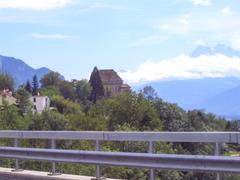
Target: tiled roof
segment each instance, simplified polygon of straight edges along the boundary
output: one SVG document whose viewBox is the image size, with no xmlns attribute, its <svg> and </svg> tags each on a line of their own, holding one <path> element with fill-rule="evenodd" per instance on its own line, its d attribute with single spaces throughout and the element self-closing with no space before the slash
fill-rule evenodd
<svg viewBox="0 0 240 180">
<path fill-rule="evenodd" d="M 123 82 L 123 81 L 116 72 L 112 69 L 107 69 L 105 70 L 99 70 L 99 74 L 101 79 L 104 85 L 105 84 L 122 84 Z"/>
</svg>

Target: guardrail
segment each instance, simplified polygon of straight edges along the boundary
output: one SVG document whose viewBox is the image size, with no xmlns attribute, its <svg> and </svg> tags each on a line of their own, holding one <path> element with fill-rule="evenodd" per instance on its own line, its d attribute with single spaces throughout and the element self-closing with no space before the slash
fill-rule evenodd
<svg viewBox="0 0 240 180">
<path fill-rule="evenodd" d="M 96 164 L 96 178 L 100 180 L 100 165 L 121 165 L 132 167 L 141 167 L 140 164 L 146 165 L 146 161 L 148 161 L 148 168 L 150 168 L 150 178 L 151 180 L 155 179 L 154 169 L 196 170 L 201 171 L 240 173 L 240 158 L 224 157 L 220 156 L 221 146 L 222 143 L 235 143 L 240 144 L 240 132 L 87 132 L 65 131 L 0 131 L 0 138 L 9 138 L 14 139 L 14 144 L 15 148 L 8 148 L 4 147 L 0 148 L 0 157 L 15 158 L 16 160 L 16 170 L 19 170 L 19 159 L 30 159 L 25 156 L 20 156 L 16 153 L 23 153 L 32 154 L 31 158 L 37 160 L 45 160 L 52 161 L 52 173 L 56 175 L 56 166 L 55 162 L 61 161 L 64 159 L 44 159 L 44 157 L 39 158 L 39 154 L 34 154 L 34 152 L 42 153 L 45 156 L 55 153 L 54 157 L 61 152 L 64 157 L 68 155 L 70 157 L 69 153 L 72 153 L 79 157 L 89 160 L 89 161 L 80 162 L 81 158 L 79 159 L 78 163 L 85 163 Z M 215 157 L 211 156 L 169 155 L 154 154 L 154 142 L 196 142 L 215 143 Z M 96 152 L 100 151 L 100 141 L 144 141 L 149 142 L 149 154 L 143 153 L 139 154 L 135 153 L 118 153 Z M 95 152 L 87 152 L 67 150 L 52 150 L 56 148 L 56 140 L 92 140 L 96 142 L 95 148 Z M 24 148 L 18 148 L 20 139 L 46 139 L 51 140 L 51 150 Z M 97 161 L 91 161 L 87 158 L 89 153 L 93 156 L 99 155 L 103 159 L 94 159 Z M 129 159 L 132 160 L 123 164 L 119 161 L 125 159 Z M 113 158 L 106 164 L 104 159 L 104 158 L 111 157 Z M 220 174 L 217 173 L 216 179 L 220 180 Z M 65 158 L 66 162 L 72 162 L 71 159 Z M 6 154 L 12 152 L 7 156 Z"/>
</svg>

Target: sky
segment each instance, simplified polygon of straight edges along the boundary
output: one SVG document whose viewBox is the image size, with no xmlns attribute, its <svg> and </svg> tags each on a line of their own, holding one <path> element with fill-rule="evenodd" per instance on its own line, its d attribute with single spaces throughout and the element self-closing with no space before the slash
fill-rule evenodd
<svg viewBox="0 0 240 180">
<path fill-rule="evenodd" d="M 100 69 L 116 69 L 126 82 L 135 83 L 154 81 L 165 79 L 185 79 L 211 77 L 240 76 L 240 59 L 236 57 L 228 57 L 220 55 L 204 56 L 193 58 L 188 56 L 197 46 L 204 45 L 213 47 L 217 44 L 225 44 L 240 51 L 240 0 L 234 0 L 121 0 L 0 0 L 0 54 L 21 59 L 34 68 L 47 67 L 62 74 L 68 79 L 77 79 L 88 78 L 95 65 Z"/>
</svg>

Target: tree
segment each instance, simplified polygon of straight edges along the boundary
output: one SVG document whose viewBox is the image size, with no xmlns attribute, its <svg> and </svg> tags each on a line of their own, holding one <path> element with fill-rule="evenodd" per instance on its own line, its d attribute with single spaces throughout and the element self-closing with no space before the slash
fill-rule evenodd
<svg viewBox="0 0 240 180">
<path fill-rule="evenodd" d="M 62 96 L 66 99 L 74 99 L 74 88 L 72 83 L 64 80 L 60 80 L 58 84 L 59 90 Z"/>
<path fill-rule="evenodd" d="M 24 129 L 23 124 L 24 123 L 22 118 L 19 114 L 18 112 L 18 108 L 16 106 L 12 105 L 10 106 L 6 106 L 3 111 L 0 111 L 0 125 L 1 129 L 6 130 L 17 130 Z"/>
<path fill-rule="evenodd" d="M 62 81 L 61 75 L 57 72 L 51 72 L 47 74 L 40 80 L 41 86 L 41 87 L 54 86 L 58 86 L 60 81 Z"/>
<path fill-rule="evenodd" d="M 14 90 L 14 81 L 12 77 L 10 75 L 6 74 L 0 74 L 0 90 L 8 89 L 12 91 Z"/>
<path fill-rule="evenodd" d="M 157 94 L 155 90 L 154 90 L 152 86 L 145 86 L 142 91 L 142 93 L 143 93 L 145 98 L 148 100 L 152 101 L 157 98 Z"/>
<path fill-rule="evenodd" d="M 34 96 L 38 95 L 39 91 L 39 84 L 38 79 L 36 75 L 34 75 L 32 85 L 32 95 L 34 95 Z"/>
<path fill-rule="evenodd" d="M 24 90 L 26 89 L 22 87 L 17 90 L 16 98 L 17 96 L 17 101 L 19 108 L 19 112 L 20 110 L 21 115 L 24 115 L 30 111 L 31 111 L 32 107 L 32 105 L 29 98 L 30 98 L 30 93 L 29 95 L 28 91 Z"/>
<path fill-rule="evenodd" d="M 89 81 L 91 85 L 92 89 L 91 94 L 91 99 L 95 104 L 96 102 L 99 98 L 100 98 L 104 96 L 104 89 L 97 67 L 95 67 L 90 77 L 90 81 Z"/>
<path fill-rule="evenodd" d="M 153 104 L 144 98 L 141 93 L 137 94 L 129 92 L 130 93 L 121 93 L 110 99 L 106 99 L 98 101 L 94 106 L 90 108 L 89 112 L 88 112 L 90 116 L 99 118 L 108 121 L 108 128 L 110 131 L 114 131 L 118 129 L 123 126 L 128 126 L 136 129 L 140 131 L 158 130 L 162 129 L 160 120 L 156 111 L 154 108 Z"/>
<path fill-rule="evenodd" d="M 155 110 L 156 108 L 159 117 L 163 123 L 164 127 L 164 130 L 169 131 L 186 131 L 189 127 L 188 118 L 186 112 L 182 109 L 176 104 L 169 103 L 165 102 L 161 99 L 156 99 L 154 102 Z"/>
<path fill-rule="evenodd" d="M 76 80 L 74 84 L 75 88 L 75 92 L 77 101 L 82 103 L 82 104 L 86 105 L 89 97 L 90 97 L 92 89 L 90 84 L 87 80 L 83 79 L 84 80 L 77 81 Z"/>
<path fill-rule="evenodd" d="M 60 96 L 60 92 L 58 87 L 54 86 L 48 86 L 40 89 L 40 93 L 42 96 L 46 96 L 50 97 L 50 99 L 54 96 Z"/>
<path fill-rule="evenodd" d="M 31 95 L 32 93 L 32 87 L 30 81 L 29 83 L 29 79 L 26 83 L 25 87 L 25 91 L 26 89 Z"/>
<path fill-rule="evenodd" d="M 40 114 L 36 114 L 32 117 L 32 121 L 30 125 L 29 126 L 29 130 L 64 130 L 66 126 L 67 122 L 66 118 L 61 114 L 57 112 L 48 111 L 44 111 Z"/>
</svg>

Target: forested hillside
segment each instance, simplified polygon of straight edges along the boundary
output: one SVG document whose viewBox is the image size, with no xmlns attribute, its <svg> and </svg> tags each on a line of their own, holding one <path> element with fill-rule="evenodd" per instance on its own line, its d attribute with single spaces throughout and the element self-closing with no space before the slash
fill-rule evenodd
<svg viewBox="0 0 240 180">
<path fill-rule="evenodd" d="M 206 113 L 200 110 L 185 111 L 176 104 L 165 102 L 157 96 L 155 91 L 152 87 L 148 86 L 138 92 L 121 93 L 114 97 L 106 99 L 100 96 L 93 101 L 92 95 L 95 91 L 87 80 L 77 80 L 67 81 L 62 79 L 59 73 L 52 72 L 44 76 L 40 81 L 42 86 L 39 89 L 34 77 L 33 86 L 29 82 L 21 86 L 15 93 L 18 100 L 18 105 L 4 106 L 0 112 L 0 127 L 4 130 L 44 130 L 99 131 L 237 131 L 237 125 L 236 121 L 228 122 L 224 119 L 218 118 L 215 115 Z M 214 148 L 212 144 L 193 143 L 156 143 L 156 153 L 207 154 L 213 154 Z M 147 179 L 149 171 L 145 170 L 124 168 L 109 168 L 103 168 L 103 175 L 108 177 L 128 179 Z M 147 152 L 147 143 L 113 142 L 105 142 L 101 145 L 105 151 Z M 187 172 L 165 171 L 157 171 L 158 178 L 163 180 L 170 179 L 178 180 L 183 179 L 215 179 L 215 174 L 208 174 Z M 39 114 L 31 113 L 32 106 L 28 99 L 32 93 L 39 93 L 43 95 L 49 96 L 51 100 L 51 110 L 47 110 Z M 58 164 L 58 172 L 87 175 L 93 175 L 95 170 L 93 166 L 80 165 Z M 58 148 L 62 148 L 88 150 L 93 150 L 94 146 L 93 142 L 85 141 L 57 141 Z M 48 171 L 51 164 L 36 162 L 27 162 L 23 161 L 21 165 L 24 169 L 31 169 Z M 27 147 L 48 147 L 50 143 L 46 141 L 26 140 L 21 142 L 21 145 Z M 11 78 L 6 75 L 1 75 L 0 84 L 4 84 L 1 89 L 6 88 L 13 89 Z M 231 151 L 240 151 L 240 146 L 226 144 L 222 150 L 224 154 Z M 15 162 L 6 160 L 1 160 L 1 164 L 7 166 L 13 166 Z M 239 179 L 240 177 L 236 175 L 225 175 L 224 179 Z M 13 142 L 6 140 L 1 142 L 1 145 L 9 145 Z"/>
</svg>

